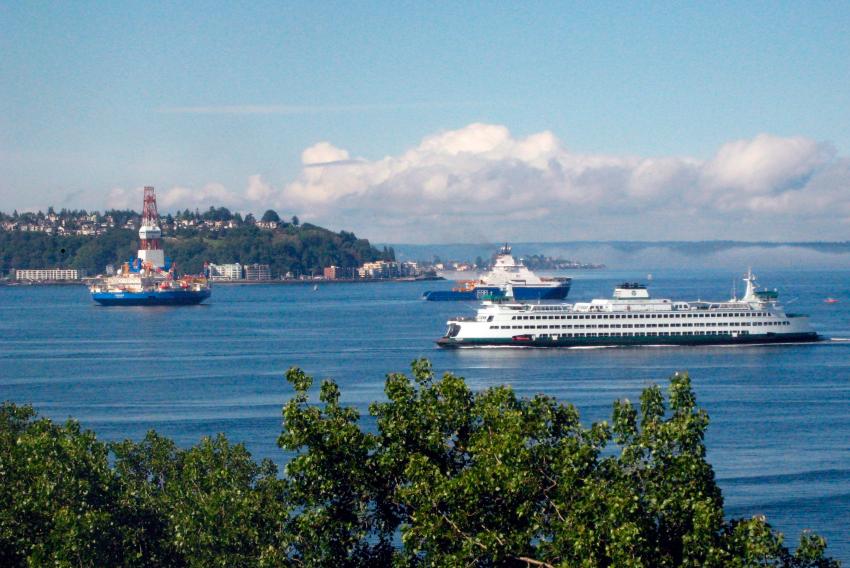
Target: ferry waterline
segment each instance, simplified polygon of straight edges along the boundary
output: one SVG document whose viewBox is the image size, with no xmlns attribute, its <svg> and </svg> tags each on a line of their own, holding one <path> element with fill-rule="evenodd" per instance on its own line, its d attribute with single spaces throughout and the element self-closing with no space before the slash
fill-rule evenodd
<svg viewBox="0 0 850 568">
<path fill-rule="evenodd" d="M 777 291 L 758 290 L 753 274 L 749 271 L 744 280 L 747 286 L 744 298 L 717 302 L 652 299 L 645 284 L 628 283 L 617 286 L 612 299 L 596 299 L 586 303 L 564 304 L 539 304 L 491 301 L 484 301 L 474 317 L 459 317 L 448 321 L 447 332 L 436 343 L 442 347 L 507 346 L 543 347 L 752 344 L 817 341 L 822 339 L 811 326 L 807 315 L 787 313 L 779 303 Z"/>
</svg>

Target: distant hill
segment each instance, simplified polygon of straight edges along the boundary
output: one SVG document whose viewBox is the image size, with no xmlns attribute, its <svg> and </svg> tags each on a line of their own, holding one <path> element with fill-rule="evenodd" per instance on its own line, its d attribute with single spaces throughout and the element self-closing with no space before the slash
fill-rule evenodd
<svg viewBox="0 0 850 568">
<path fill-rule="evenodd" d="M 325 266 L 355 267 L 370 261 L 393 258 L 393 251 L 376 249 L 365 239 L 359 239 L 352 233 L 344 231 L 337 233 L 321 227 L 306 223 L 299 226 L 290 224 L 271 230 L 245 225 L 230 230 L 181 232 L 180 236 L 164 236 L 165 255 L 175 262 L 179 272 L 200 273 L 205 261 L 217 263 L 269 264 L 273 277 L 290 272 L 297 275 L 314 273 L 319 274 Z M 138 232 L 129 229 L 113 228 L 98 236 L 59 236 L 38 232 L 16 231 L 0 231 L 0 273 L 13 269 L 64 267 L 83 269 L 90 274 L 102 273 L 106 264 L 116 264 L 135 256 L 138 246 Z"/>
</svg>

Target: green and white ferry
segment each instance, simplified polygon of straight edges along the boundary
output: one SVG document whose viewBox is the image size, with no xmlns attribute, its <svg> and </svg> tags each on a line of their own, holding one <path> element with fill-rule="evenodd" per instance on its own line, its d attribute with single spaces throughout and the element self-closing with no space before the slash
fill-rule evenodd
<svg viewBox="0 0 850 568">
<path fill-rule="evenodd" d="M 459 317 L 448 321 L 447 332 L 436 343 L 446 348 L 492 346 L 557 347 L 656 345 L 697 345 L 791 343 L 817 341 L 821 338 L 810 325 L 808 315 L 787 313 L 778 302 L 778 293 L 774 290 L 758 290 L 753 273 L 749 270 L 744 280 L 747 286 L 744 298 L 717 302 L 652 299 L 645 284 L 627 283 L 616 286 L 612 299 L 595 299 L 590 302 L 570 304 L 542 304 L 484 301 L 474 317 Z"/>
</svg>

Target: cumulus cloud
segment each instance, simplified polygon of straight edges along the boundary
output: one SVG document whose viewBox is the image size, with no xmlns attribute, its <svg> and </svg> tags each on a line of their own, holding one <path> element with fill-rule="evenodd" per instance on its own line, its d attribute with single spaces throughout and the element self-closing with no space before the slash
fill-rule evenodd
<svg viewBox="0 0 850 568">
<path fill-rule="evenodd" d="M 305 166 L 325 164 L 336 163 L 345 161 L 349 159 L 349 152 L 335 147 L 329 143 L 325 142 L 321 142 L 302 151 L 302 162 Z"/>
<path fill-rule="evenodd" d="M 270 184 L 263 180 L 259 174 L 256 174 L 249 177 L 249 181 L 245 196 L 249 202 L 258 203 L 262 203 L 270 201 L 274 195 L 274 190 Z"/>
<path fill-rule="evenodd" d="M 161 193 L 161 208 L 207 207 L 211 204 L 258 212 L 270 208 L 337 229 L 349 229 L 375 240 L 398 242 L 472 242 L 512 240 L 543 241 L 582 239 L 752 239 L 780 240 L 845 239 L 850 217 L 850 160 L 837 154 L 831 145 L 802 137 L 781 137 L 765 134 L 724 144 L 708 159 L 680 156 L 647 157 L 581 153 L 571 150 L 548 130 L 517 138 L 503 125 L 474 123 L 460 129 L 434 133 L 400 154 L 368 160 L 324 140 L 303 150 L 301 172 L 291 181 L 279 185 L 252 174 L 242 192 L 232 192 L 217 183 L 198 189 L 175 187 Z M 110 194 L 110 206 L 137 206 L 139 192 L 127 193 L 119 189 Z"/>
<path fill-rule="evenodd" d="M 741 140 L 724 144 L 717 153 L 702 169 L 703 183 L 707 189 L 723 192 L 727 191 L 751 194 L 779 194 L 788 189 L 793 189 L 795 185 L 802 186 L 812 174 L 834 158 L 834 151 L 830 147 L 802 137 L 783 138 L 762 134 L 751 140 Z"/>
<path fill-rule="evenodd" d="M 479 123 L 429 136 L 404 153 L 375 160 L 351 159 L 349 152 L 324 141 L 304 151 L 302 173 L 279 191 L 279 201 L 318 218 L 355 224 L 384 240 L 415 241 L 465 239 L 475 232 L 495 241 L 506 238 L 533 240 L 583 238 L 677 239 L 688 238 L 800 238 L 837 212 L 850 217 L 850 166 L 830 145 L 802 137 L 783 138 L 766 134 L 725 144 L 707 161 L 689 157 L 645 157 L 579 153 L 571 151 L 550 131 L 515 138 L 505 126 Z M 777 219 L 782 219 L 785 231 L 778 231 Z M 821 238 L 822 231 L 807 238 Z"/>
<path fill-rule="evenodd" d="M 157 204 L 160 212 L 199 208 L 203 211 L 211 206 L 219 207 L 224 206 L 238 209 L 246 203 L 246 198 L 229 190 L 225 186 L 219 183 L 210 183 L 198 188 L 179 186 L 164 189 L 157 189 Z M 141 210 L 142 187 L 132 189 L 114 188 L 107 195 L 107 208 Z M 268 193 L 264 195 L 255 186 L 261 185 L 263 181 L 259 180 L 253 184 L 250 183 L 246 191 L 246 196 L 252 192 L 260 198 L 268 197 Z"/>
</svg>

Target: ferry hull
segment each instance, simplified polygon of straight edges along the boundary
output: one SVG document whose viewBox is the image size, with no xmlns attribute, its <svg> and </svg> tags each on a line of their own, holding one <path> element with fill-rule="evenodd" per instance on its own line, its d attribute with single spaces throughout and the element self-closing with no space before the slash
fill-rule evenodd
<svg viewBox="0 0 850 568">
<path fill-rule="evenodd" d="M 196 305 L 210 297 L 211 291 L 207 289 L 198 291 L 182 290 L 175 290 L 140 292 L 92 292 L 92 300 L 104 306 L 159 306 Z"/>
<path fill-rule="evenodd" d="M 604 337 L 570 337 L 564 338 L 517 336 L 505 338 L 470 338 L 460 339 L 443 337 L 436 341 L 438 346 L 445 348 L 457 348 L 486 346 L 547 348 L 574 347 L 650 346 L 662 346 L 745 345 L 779 343 L 797 343 L 821 341 L 822 337 L 815 332 L 805 332 L 801 333 L 773 333 L 732 336 L 728 335 L 662 336 Z"/>
<path fill-rule="evenodd" d="M 498 286 L 479 286 L 472 290 L 446 290 L 428 291 L 423 294 L 423 299 L 430 301 L 477 301 L 489 297 L 498 299 L 505 297 L 505 292 Z M 513 298 L 518 301 L 527 301 L 550 300 L 554 301 L 563 300 L 567 297 L 571 284 L 569 280 L 554 286 L 526 286 L 522 287 L 516 286 L 512 287 Z"/>
</svg>

